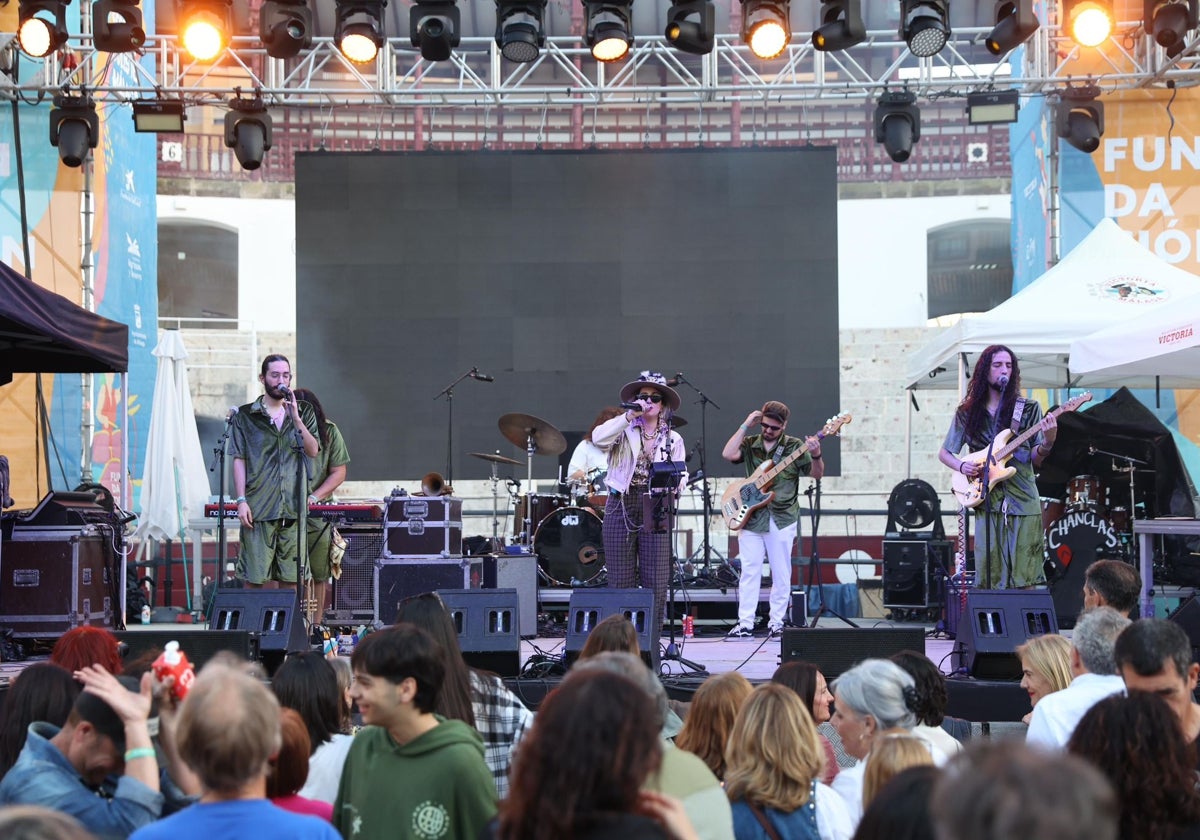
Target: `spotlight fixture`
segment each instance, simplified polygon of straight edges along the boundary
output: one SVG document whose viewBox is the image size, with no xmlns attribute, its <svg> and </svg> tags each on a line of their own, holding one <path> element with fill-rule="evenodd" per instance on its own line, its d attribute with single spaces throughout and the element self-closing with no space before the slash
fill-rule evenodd
<svg viewBox="0 0 1200 840">
<path fill-rule="evenodd" d="M 312 12 L 304 0 L 265 0 L 260 11 L 259 28 L 260 39 L 269 55 L 275 58 L 290 58 L 295 56 L 302 50 L 309 48 L 312 43 Z"/>
<path fill-rule="evenodd" d="M 336 0 L 336 18 L 334 42 L 340 52 L 350 61 L 361 64 L 373 62 L 385 43 L 383 10 L 386 6 L 386 0 Z"/>
<path fill-rule="evenodd" d="M 913 145 L 920 139 L 920 114 L 916 102 L 916 95 L 909 91 L 895 92 L 885 91 L 878 100 L 874 116 L 875 137 L 876 143 L 882 143 L 890 158 L 895 162 L 902 163 L 909 159 Z"/>
<path fill-rule="evenodd" d="M 496 24 L 495 40 L 501 51 L 502 56 L 507 60 L 520 63 L 527 63 L 536 60 L 545 41 L 543 22 L 546 0 L 496 0 Z"/>
<path fill-rule="evenodd" d="M 92 30 L 94 46 L 100 50 L 111 53 L 125 53 L 140 49 L 146 43 L 146 33 L 143 27 L 142 13 L 136 0 L 95 0 L 92 6 Z"/>
<path fill-rule="evenodd" d="M 238 95 L 229 101 L 229 108 L 224 121 L 226 147 L 233 149 L 236 157 L 243 170 L 254 171 L 261 166 L 264 154 L 272 147 L 272 121 L 260 94 L 256 93 L 253 97 L 242 97 L 239 89 L 234 88 Z"/>
<path fill-rule="evenodd" d="M 1144 0 L 1144 8 L 1143 23 L 1146 33 L 1152 35 L 1156 42 L 1164 48 L 1169 57 L 1174 58 L 1182 52 L 1186 45 L 1186 33 L 1200 25 L 1200 0 Z"/>
<path fill-rule="evenodd" d="M 132 101 L 132 108 L 135 132 L 144 133 L 180 133 L 184 131 L 185 112 L 182 100 L 166 100 L 149 99 Z"/>
<path fill-rule="evenodd" d="M 761 59 L 771 59 L 781 54 L 790 42 L 792 34 L 790 24 L 790 7 L 789 0 L 743 0 L 742 5 L 741 40 L 748 45 L 755 56 Z"/>
<path fill-rule="evenodd" d="M 1078 44 L 1088 47 L 1095 47 L 1106 41 L 1112 33 L 1115 26 L 1115 18 L 1111 1 L 1087 0 L 1065 0 L 1062 13 L 1068 35 Z"/>
<path fill-rule="evenodd" d="M 1019 92 L 1015 89 L 1001 91 L 975 92 L 967 94 L 967 109 L 968 123 L 972 125 L 986 125 L 1012 123 L 1016 121 L 1019 113 Z"/>
<path fill-rule="evenodd" d="M 861 0 L 824 0 L 821 5 L 821 25 L 812 33 L 812 41 L 815 48 L 824 51 L 844 50 L 861 42 L 866 39 L 866 30 L 862 14 Z"/>
<path fill-rule="evenodd" d="M 99 122 L 93 99 L 86 92 L 77 95 L 59 94 L 54 97 L 49 123 L 50 143 L 58 148 L 60 160 L 68 167 L 79 168 L 86 159 L 90 149 L 96 148 L 99 138 Z"/>
<path fill-rule="evenodd" d="M 1091 154 L 1099 148 L 1100 138 L 1104 132 L 1104 105 L 1097 98 L 1100 92 L 1098 87 L 1091 85 L 1065 89 L 1061 94 L 1057 112 L 1057 132 L 1059 137 L 1066 139 L 1069 144 L 1083 152 Z"/>
<path fill-rule="evenodd" d="M 985 40 L 985 46 L 993 55 L 1002 55 L 1024 43 L 1039 29 L 1040 24 L 1033 8 L 1033 0 L 997 0 L 994 12 L 995 25 Z"/>
<path fill-rule="evenodd" d="M 586 42 L 596 60 L 604 62 L 618 61 L 625 57 L 633 43 L 633 36 L 631 14 L 631 0 L 583 0 L 586 20 Z"/>
<path fill-rule="evenodd" d="M 206 62 L 215 59 L 229 44 L 231 25 L 230 18 L 231 0 L 179 0 L 178 10 L 179 32 L 185 50 L 198 61 Z"/>
<path fill-rule="evenodd" d="M 18 7 L 18 23 L 17 40 L 21 50 L 31 57 L 38 58 L 44 57 L 57 50 L 65 44 L 69 35 L 66 25 L 65 10 L 68 3 L 61 0 L 21 0 Z"/>
<path fill-rule="evenodd" d="M 901 0 L 900 37 L 907 43 L 910 53 L 919 58 L 928 58 L 942 51 L 950 36 L 948 9 L 950 0 Z"/>
<path fill-rule="evenodd" d="M 454 0 L 418 0 L 410 9 L 410 40 L 412 45 L 419 48 L 423 58 L 430 61 L 443 61 L 449 59 L 453 49 L 460 44 L 460 17 L 458 8 Z"/>
<path fill-rule="evenodd" d="M 708 0 L 675 0 L 668 10 L 665 36 L 670 44 L 681 51 L 699 55 L 709 54 L 715 46 L 715 11 L 713 3 Z"/>
</svg>

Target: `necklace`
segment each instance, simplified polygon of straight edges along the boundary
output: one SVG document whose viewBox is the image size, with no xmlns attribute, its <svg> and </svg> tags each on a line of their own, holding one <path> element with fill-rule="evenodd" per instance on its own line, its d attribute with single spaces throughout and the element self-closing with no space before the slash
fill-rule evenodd
<svg viewBox="0 0 1200 840">
<path fill-rule="evenodd" d="M 654 439 L 658 434 L 658 425 L 648 433 L 645 427 L 642 428 L 641 433 L 643 439 L 647 441 Z"/>
</svg>

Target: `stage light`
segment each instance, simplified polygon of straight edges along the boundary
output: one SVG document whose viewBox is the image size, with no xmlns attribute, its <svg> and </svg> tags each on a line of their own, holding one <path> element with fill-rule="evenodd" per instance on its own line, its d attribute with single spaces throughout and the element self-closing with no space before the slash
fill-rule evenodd
<svg viewBox="0 0 1200 840">
<path fill-rule="evenodd" d="M 596 60 L 604 62 L 618 61 L 626 56 L 633 43 L 631 12 L 631 0 L 608 2 L 604 0 L 584 0 L 586 20 L 586 42 Z"/>
<path fill-rule="evenodd" d="M 197 60 L 204 62 L 213 60 L 228 46 L 231 26 L 230 17 L 231 0 L 179 0 L 179 32 L 185 50 Z"/>
<path fill-rule="evenodd" d="M 51 144 L 58 148 L 60 160 L 67 166 L 75 168 L 80 167 L 86 159 L 90 149 L 96 148 L 99 138 L 99 122 L 94 102 L 88 94 L 59 94 L 54 97 L 49 124 Z"/>
<path fill-rule="evenodd" d="M 418 0 L 410 9 L 410 40 L 412 45 L 419 48 L 423 58 L 430 61 L 441 61 L 449 59 L 453 49 L 460 44 L 460 16 L 456 3 L 452 0 Z"/>
<path fill-rule="evenodd" d="M 949 0 L 901 0 L 900 36 L 906 43 L 912 55 L 921 58 L 931 57 L 941 51 L 949 39 L 950 33 L 948 12 Z"/>
<path fill-rule="evenodd" d="M 304 0 L 265 0 L 260 11 L 259 28 L 260 39 L 269 55 L 275 58 L 290 58 L 295 56 L 302 50 L 309 48 L 312 43 L 312 13 Z"/>
<path fill-rule="evenodd" d="M 1187 32 L 1200 26 L 1200 0 L 1144 0 L 1144 8 L 1143 23 L 1146 33 L 1151 35 L 1157 43 L 1165 49 L 1168 56 L 1173 58 L 1181 53 L 1186 45 Z"/>
<path fill-rule="evenodd" d="M 827 51 L 843 50 L 862 42 L 867 36 L 861 8 L 861 0 L 827 0 L 821 4 L 821 25 L 813 32 L 812 39 L 813 44 L 818 50 Z"/>
<path fill-rule="evenodd" d="M 1104 132 L 1104 107 L 1102 102 L 1098 101 L 1099 89 L 1093 85 L 1066 89 L 1062 94 L 1058 104 L 1057 121 L 1057 134 L 1075 148 L 1089 154 L 1097 150 L 1100 144 L 1100 138 Z"/>
<path fill-rule="evenodd" d="M 908 91 L 896 92 L 885 92 L 879 98 L 874 115 L 875 139 L 877 143 L 882 143 L 890 158 L 894 161 L 900 163 L 907 161 L 911 154 L 913 145 L 920 139 L 920 115 L 915 94 Z"/>
<path fill-rule="evenodd" d="M 513 62 L 526 63 L 535 61 L 545 41 L 543 19 L 547 0 L 496 0 L 496 16 L 497 20 L 495 40 L 504 58 Z"/>
<path fill-rule="evenodd" d="M 711 0 L 676 0 L 668 10 L 665 35 L 669 43 L 677 49 L 693 54 L 702 55 L 710 53 L 715 45 L 715 10 Z"/>
<path fill-rule="evenodd" d="M 336 0 L 334 43 L 345 58 L 355 63 L 364 64 L 374 61 L 385 42 L 383 11 L 385 0 Z"/>
<path fill-rule="evenodd" d="M 967 109 L 968 123 L 972 125 L 985 125 L 1011 123 L 1016 121 L 1019 113 L 1019 92 L 1014 89 L 1001 91 L 969 93 L 967 97 Z"/>
<path fill-rule="evenodd" d="M 1002 55 L 1024 43 L 1039 29 L 1040 24 L 1033 9 L 1033 0 L 997 0 L 994 13 L 995 25 L 985 40 L 986 48 L 995 55 Z"/>
<path fill-rule="evenodd" d="M 1096 47 L 1108 39 L 1116 25 L 1111 2 L 1099 2 L 1095 0 L 1065 0 L 1064 14 L 1068 34 L 1078 44 L 1088 47 Z"/>
<path fill-rule="evenodd" d="M 65 16 L 66 3 L 59 0 L 21 0 L 18 7 L 18 26 L 17 39 L 21 50 L 31 57 L 38 58 L 44 57 L 57 50 L 65 44 L 69 36 L 66 25 Z"/>
<path fill-rule="evenodd" d="M 233 149 L 236 157 L 243 169 L 250 171 L 258 169 L 261 165 L 264 154 L 272 147 L 272 121 L 260 95 L 243 99 L 240 95 L 229 101 L 229 108 L 224 121 L 226 147 Z"/>
<path fill-rule="evenodd" d="M 790 5 L 788 0 L 742 0 L 742 13 L 741 40 L 748 45 L 755 56 L 761 59 L 771 59 L 781 54 L 790 42 L 792 34 L 790 24 Z"/>
<path fill-rule="evenodd" d="M 184 132 L 185 110 L 182 100 L 136 100 L 131 103 L 135 128 L 135 132 L 144 133 L 180 133 Z"/>
<path fill-rule="evenodd" d="M 94 46 L 100 50 L 111 53 L 123 53 L 138 50 L 145 44 L 146 34 L 142 24 L 142 14 L 136 0 L 95 0 L 92 6 L 92 30 Z"/>
</svg>

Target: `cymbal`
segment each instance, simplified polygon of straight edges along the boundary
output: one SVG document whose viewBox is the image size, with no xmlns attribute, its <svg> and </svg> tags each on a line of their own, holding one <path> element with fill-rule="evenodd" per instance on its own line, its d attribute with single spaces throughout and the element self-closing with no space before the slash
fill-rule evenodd
<svg viewBox="0 0 1200 840">
<path fill-rule="evenodd" d="M 688 421 L 680 415 L 672 415 L 670 422 L 671 428 L 676 429 L 687 425 Z"/>
<path fill-rule="evenodd" d="M 566 440 L 559 430 L 546 421 L 531 415 L 516 413 L 510 413 L 500 417 L 498 423 L 499 431 L 513 444 L 523 449 L 527 446 L 527 438 L 532 437 L 536 454 L 549 455 L 558 455 L 566 450 Z"/>
<path fill-rule="evenodd" d="M 521 464 L 518 460 L 497 454 L 473 452 L 468 454 L 471 456 L 494 463 L 518 466 Z"/>
</svg>

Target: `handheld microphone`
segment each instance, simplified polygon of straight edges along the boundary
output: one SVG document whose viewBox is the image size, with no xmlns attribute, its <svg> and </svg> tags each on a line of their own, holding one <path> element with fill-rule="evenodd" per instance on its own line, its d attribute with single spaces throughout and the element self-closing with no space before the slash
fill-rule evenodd
<svg viewBox="0 0 1200 840">
<path fill-rule="evenodd" d="M 667 379 L 666 384 L 669 386 L 674 387 L 681 383 L 685 381 L 684 376 L 682 372 L 677 372 L 674 377 Z"/>
<path fill-rule="evenodd" d="M 284 384 L 279 384 L 276 389 L 286 397 L 292 397 L 292 392 L 290 387 Z"/>
<path fill-rule="evenodd" d="M 1005 389 L 1009 381 L 1009 377 L 1005 375 L 1001 375 L 998 381 L 1000 388 Z"/>
<path fill-rule="evenodd" d="M 620 402 L 620 408 L 637 412 L 641 412 L 645 409 L 640 403 L 634 402 Z"/>
<path fill-rule="evenodd" d="M 472 369 L 470 376 L 478 381 L 493 382 L 494 378 L 493 376 L 481 373 L 474 369 Z"/>
</svg>

